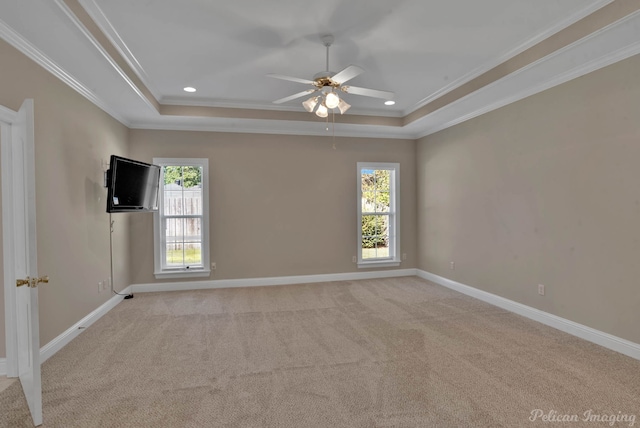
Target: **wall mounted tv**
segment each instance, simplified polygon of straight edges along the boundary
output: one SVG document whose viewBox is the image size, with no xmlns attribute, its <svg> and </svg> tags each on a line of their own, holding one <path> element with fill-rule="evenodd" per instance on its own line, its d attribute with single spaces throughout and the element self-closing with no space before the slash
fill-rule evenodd
<svg viewBox="0 0 640 428">
<path fill-rule="evenodd" d="M 117 156 L 113 154 L 110 159 L 110 167 L 106 174 L 105 184 L 108 189 L 106 212 L 110 213 L 127 212 L 152 212 L 158 210 L 158 198 L 160 171 L 159 166 Z"/>
</svg>

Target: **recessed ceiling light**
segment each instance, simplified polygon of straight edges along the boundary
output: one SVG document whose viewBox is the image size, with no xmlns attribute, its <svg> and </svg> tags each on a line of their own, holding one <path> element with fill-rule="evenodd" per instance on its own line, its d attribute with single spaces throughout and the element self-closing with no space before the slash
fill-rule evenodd
<svg viewBox="0 0 640 428">
<path fill-rule="evenodd" d="M 196 89 L 192 87 L 186 87 L 182 89 L 186 92 L 190 92 L 191 93 L 196 92 Z"/>
<path fill-rule="evenodd" d="M 391 100 L 388 100 L 384 102 L 385 105 L 390 106 L 395 104 L 395 101 Z"/>
</svg>

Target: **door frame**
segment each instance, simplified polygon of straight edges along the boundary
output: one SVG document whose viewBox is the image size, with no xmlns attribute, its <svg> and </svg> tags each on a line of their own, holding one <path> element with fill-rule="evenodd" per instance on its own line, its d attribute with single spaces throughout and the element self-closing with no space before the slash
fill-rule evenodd
<svg viewBox="0 0 640 428">
<path fill-rule="evenodd" d="M 14 223 L 12 206 L 14 182 L 15 177 L 12 150 L 12 143 L 17 134 L 14 124 L 18 119 L 18 113 L 0 105 L 1 158 L 2 196 L 3 259 L 4 276 L 3 280 L 4 284 L 6 361 L 6 377 L 18 377 L 17 315 L 15 310 L 16 292 L 14 284 L 16 278 L 14 268 L 14 248 L 13 237 Z"/>
</svg>

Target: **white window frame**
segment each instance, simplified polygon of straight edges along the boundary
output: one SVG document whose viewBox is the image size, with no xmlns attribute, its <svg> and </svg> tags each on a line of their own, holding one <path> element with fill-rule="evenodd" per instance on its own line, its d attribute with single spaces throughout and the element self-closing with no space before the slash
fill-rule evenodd
<svg viewBox="0 0 640 428">
<path fill-rule="evenodd" d="M 401 262 L 400 252 L 400 163 L 357 162 L 357 247 L 358 251 L 357 262 L 358 268 L 381 267 L 388 267 L 399 266 Z M 378 213 L 362 213 L 362 170 L 388 170 L 392 172 L 389 185 L 390 189 L 389 233 L 390 237 L 389 244 L 389 257 L 370 259 L 363 259 L 362 256 L 363 251 L 362 246 L 362 216 L 369 214 L 380 214 Z"/>
<path fill-rule="evenodd" d="M 211 272 L 210 268 L 209 231 L 209 186 L 208 159 L 204 158 L 154 158 L 152 163 L 161 167 L 168 166 L 193 166 L 202 168 L 202 221 L 201 226 L 202 236 L 201 247 L 202 267 L 188 267 L 172 268 L 164 266 L 163 259 L 163 248 L 166 248 L 166 233 L 161 226 L 164 212 L 164 175 L 162 169 L 160 179 L 160 188 L 158 198 L 158 211 L 154 213 L 154 274 L 157 279 L 174 278 L 201 277 L 209 277 Z"/>
</svg>

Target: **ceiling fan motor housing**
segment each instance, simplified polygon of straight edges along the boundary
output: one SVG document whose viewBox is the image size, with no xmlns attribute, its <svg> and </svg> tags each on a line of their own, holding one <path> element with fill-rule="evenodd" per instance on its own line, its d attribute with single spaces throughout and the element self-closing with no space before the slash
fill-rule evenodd
<svg viewBox="0 0 640 428">
<path fill-rule="evenodd" d="M 328 86 L 333 88 L 337 88 L 341 85 L 330 78 L 337 73 L 329 71 L 325 71 L 323 72 L 319 72 L 314 75 L 313 85 L 318 88 L 322 88 Z"/>
</svg>

